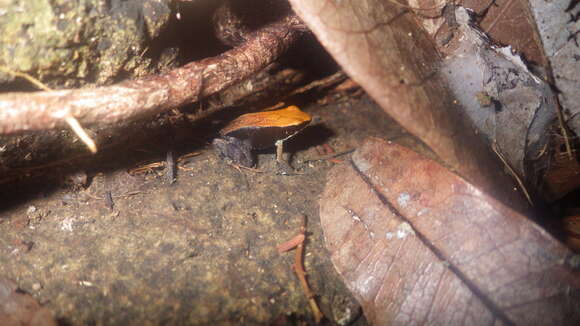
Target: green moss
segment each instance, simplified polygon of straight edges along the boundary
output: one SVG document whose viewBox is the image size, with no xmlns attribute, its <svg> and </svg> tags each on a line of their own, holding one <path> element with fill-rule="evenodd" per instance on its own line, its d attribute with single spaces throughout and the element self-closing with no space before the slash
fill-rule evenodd
<svg viewBox="0 0 580 326">
<path fill-rule="evenodd" d="M 13 70 L 28 73 L 55 87 L 111 83 L 122 71 L 123 75 L 141 75 L 149 71 L 150 60 L 142 58 L 143 49 L 147 48 L 147 34 L 157 36 L 169 18 L 169 0 L 162 2 L 154 1 L 156 8 L 166 8 L 151 11 L 149 1 L 130 0 L 126 1 L 82 0 L 77 1 L 61 0 L 2 0 L 0 13 L 0 64 L 8 67 Z M 0 83 L 11 80 L 10 76 L 0 75 Z M 155 16 L 142 17 L 146 12 L 152 12 Z"/>
</svg>

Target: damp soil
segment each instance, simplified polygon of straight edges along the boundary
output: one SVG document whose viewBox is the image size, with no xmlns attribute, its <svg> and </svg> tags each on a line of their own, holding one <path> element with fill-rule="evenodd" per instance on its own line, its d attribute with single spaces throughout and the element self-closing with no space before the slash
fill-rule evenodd
<svg viewBox="0 0 580 326">
<path fill-rule="evenodd" d="M 29 293 L 52 312 L 62 325 L 186 324 L 191 325 L 268 325 L 285 316 L 308 321 L 312 319 L 307 299 L 293 270 L 294 252 L 278 253 L 276 247 L 299 233 L 303 220 L 307 220 L 304 262 L 309 282 L 330 324 L 366 323 L 355 300 L 347 292 L 330 261 L 319 219 L 318 202 L 328 170 L 335 164 L 348 164 L 349 153 L 332 159 L 316 160 L 326 154 L 319 149 L 330 147 L 337 153 L 353 150 L 368 136 L 376 136 L 416 147 L 417 142 L 403 131 L 370 100 L 361 99 L 327 105 L 312 105 L 301 108 L 315 117 L 312 125 L 286 143 L 287 154 L 297 173 L 288 176 L 276 174 L 274 149 L 258 153 L 257 171 L 236 168 L 219 160 L 209 145 L 219 126 L 236 117 L 230 112 L 224 116 L 213 116 L 195 125 L 179 125 L 153 133 L 142 140 L 109 150 L 105 154 L 80 165 L 69 165 L 69 176 L 55 175 L 49 168 L 43 178 L 1 186 L 0 235 L 0 275 L 15 281 L 21 290 Z M 169 150 L 176 159 L 190 152 L 194 155 L 178 162 L 173 183 L 163 165 L 135 172 L 133 168 L 165 160 Z"/>
</svg>

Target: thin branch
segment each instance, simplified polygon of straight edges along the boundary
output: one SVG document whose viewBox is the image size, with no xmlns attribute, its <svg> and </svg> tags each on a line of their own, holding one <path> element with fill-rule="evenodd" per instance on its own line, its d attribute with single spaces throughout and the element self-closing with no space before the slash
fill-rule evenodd
<svg viewBox="0 0 580 326">
<path fill-rule="evenodd" d="M 93 154 L 98 152 L 97 151 L 97 147 L 94 141 L 93 140 L 87 133 L 78 121 L 77 119 L 71 116 L 66 116 L 64 119 L 70 127 L 77 135 L 83 142 Z"/>
<path fill-rule="evenodd" d="M 52 89 L 42 83 L 42 82 L 26 73 L 15 71 L 5 66 L 0 66 L 0 71 L 1 71 L 10 75 L 21 78 L 25 79 L 38 88 L 47 91 L 53 90 Z"/>
<path fill-rule="evenodd" d="M 90 89 L 63 90 L 28 93 L 6 93 L 0 95 L 0 134 L 5 134 L 62 127 L 66 125 L 66 117 L 74 117 L 81 125 L 108 124 L 123 121 L 134 120 L 143 116 L 156 114 L 161 111 L 194 102 L 202 98 L 220 91 L 256 73 L 278 58 L 301 33 L 304 27 L 294 15 L 282 21 L 268 25 L 256 31 L 248 41 L 233 49 L 218 56 L 197 61 L 165 73 L 119 83 L 115 85 Z"/>
<path fill-rule="evenodd" d="M 315 88 L 320 87 L 327 87 L 331 85 L 337 84 L 345 80 L 348 76 L 341 70 L 327 77 L 322 79 L 316 80 L 310 83 L 291 92 L 288 97 L 307 92 Z"/>
<path fill-rule="evenodd" d="M 555 106 L 555 108 L 561 133 L 564 138 L 565 145 L 566 151 L 570 159 L 574 159 L 573 152 L 573 151 L 570 138 L 571 138 L 569 133 L 568 128 L 563 115 L 562 108 L 559 103 Z"/>
<path fill-rule="evenodd" d="M 502 152 L 498 144 L 494 141 L 492 144 L 492 150 L 498 157 L 504 165 L 515 180 L 531 206 L 534 206 L 532 199 L 522 179 L 512 166 L 508 162 Z"/>
<path fill-rule="evenodd" d="M 305 240 L 305 234 L 303 233 L 299 233 L 299 234 L 295 236 L 291 239 L 285 242 L 278 245 L 277 249 L 280 254 L 286 252 L 295 248 L 300 244 L 302 244 Z"/>
<path fill-rule="evenodd" d="M 316 324 L 320 324 L 324 316 L 318 306 L 314 292 L 311 289 L 307 280 L 306 273 L 303 262 L 304 256 L 304 241 L 297 244 L 295 254 L 294 266 L 294 270 L 298 278 L 306 296 L 314 317 Z M 307 217 L 303 216 L 303 224 L 300 230 L 300 233 L 305 236 L 306 234 L 306 218 Z"/>
<path fill-rule="evenodd" d="M 64 119 L 69 126 L 72 130 L 81 140 L 94 155 L 97 151 L 97 147 L 96 144 L 92 138 L 88 134 L 81 125 L 75 117 L 71 116 L 65 116 Z M 0 71 L 2 71 L 13 76 L 18 77 L 25 79 L 38 88 L 47 91 L 51 91 L 54 90 L 47 86 L 37 79 L 30 75 L 26 73 L 14 71 L 4 66 L 0 66 Z"/>
</svg>

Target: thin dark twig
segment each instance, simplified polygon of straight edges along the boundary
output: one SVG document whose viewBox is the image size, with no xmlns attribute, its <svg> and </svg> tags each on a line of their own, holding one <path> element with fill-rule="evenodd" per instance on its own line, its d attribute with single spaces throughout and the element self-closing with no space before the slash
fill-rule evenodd
<svg viewBox="0 0 580 326">
<path fill-rule="evenodd" d="M 336 84 L 343 81 L 347 79 L 348 77 L 343 71 L 339 71 L 331 75 L 322 79 L 316 80 L 310 83 L 291 92 L 288 97 L 307 92 L 315 88 L 320 87 L 327 87 Z"/>
<path fill-rule="evenodd" d="M 166 177 L 169 184 L 173 184 L 176 180 L 176 162 L 175 162 L 173 150 L 168 150 L 166 156 L 166 161 L 165 161 L 167 169 L 167 177 Z"/>
</svg>

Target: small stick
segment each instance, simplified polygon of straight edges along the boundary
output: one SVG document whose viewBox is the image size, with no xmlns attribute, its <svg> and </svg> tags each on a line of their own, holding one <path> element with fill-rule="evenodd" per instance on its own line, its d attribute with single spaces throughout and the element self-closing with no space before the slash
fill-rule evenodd
<svg viewBox="0 0 580 326">
<path fill-rule="evenodd" d="M 303 262 L 303 255 L 304 247 L 303 242 L 297 244 L 296 248 L 294 264 L 294 270 L 296 274 L 299 279 L 303 289 L 308 299 L 309 304 L 311 309 L 313 313 L 316 324 L 320 323 L 324 316 L 320 310 L 316 301 L 315 296 L 313 292 L 310 287 L 306 278 L 306 273 L 304 269 Z M 301 226 L 300 230 L 300 234 L 305 236 L 306 224 L 306 218 L 304 217 L 302 228 Z"/>
<path fill-rule="evenodd" d="M 166 160 L 167 174 L 166 174 L 169 184 L 173 184 L 176 180 L 176 170 L 175 168 L 176 166 L 174 158 L 173 151 L 169 150 L 166 155 Z"/>
<path fill-rule="evenodd" d="M 563 137 L 564 137 L 565 143 L 566 151 L 570 159 L 573 159 L 573 153 L 570 137 L 566 123 L 564 119 L 561 107 L 558 105 L 556 105 L 556 113 L 558 120 L 560 129 Z"/>
<path fill-rule="evenodd" d="M 182 165 L 178 164 L 190 158 L 202 154 L 199 152 L 191 152 L 178 157 L 177 162 L 177 168 L 186 171 L 192 171 L 196 168 L 189 168 L 185 166 L 183 166 L 189 162 L 184 162 Z"/>
<path fill-rule="evenodd" d="M 152 171 L 155 169 L 163 169 L 165 166 L 165 162 L 156 162 L 145 164 L 143 162 L 138 164 L 139 165 L 135 167 L 128 170 L 127 169 L 127 173 L 133 176 L 142 173 Z"/>
<path fill-rule="evenodd" d="M 283 162 L 283 144 L 284 140 L 279 140 L 275 142 L 276 148 L 276 159 L 279 163 Z"/>
<path fill-rule="evenodd" d="M 323 79 L 313 81 L 310 83 L 291 92 L 287 97 L 289 97 L 309 91 L 317 87 L 324 87 L 346 80 L 347 76 L 343 71 L 339 71 Z"/>
<path fill-rule="evenodd" d="M 247 167 L 242 165 L 238 165 L 231 162 L 228 162 L 227 164 L 235 168 L 241 173 L 242 173 L 241 171 L 242 169 L 245 170 L 256 173 L 263 173 L 265 172 L 261 170 L 256 168 Z"/>
<path fill-rule="evenodd" d="M 278 102 L 277 104 L 270 106 L 261 110 L 262 111 L 271 111 L 279 109 L 285 106 L 286 106 L 285 102 Z"/>
<path fill-rule="evenodd" d="M 106 191 L 103 196 L 103 198 L 105 202 L 106 207 L 110 209 L 111 210 L 113 210 L 114 206 L 114 202 L 113 200 L 111 191 Z"/>
<path fill-rule="evenodd" d="M 492 149 L 502 162 L 507 168 L 510 173 L 514 178 L 527 199 L 531 206 L 534 206 L 531 197 L 526 188 L 522 180 L 515 170 L 510 165 L 505 158 L 502 153 L 497 142 L 494 141 L 492 144 Z"/>
<path fill-rule="evenodd" d="M 179 157 L 178 157 L 177 161 L 178 163 L 181 162 L 186 159 L 197 156 L 201 154 L 201 152 L 191 152 L 186 154 L 185 154 Z"/>
<path fill-rule="evenodd" d="M 129 191 L 123 194 L 114 197 L 117 198 L 125 198 L 137 195 L 137 194 L 146 193 L 148 192 L 138 191 L 140 190 L 136 190 L 132 191 Z"/>
<path fill-rule="evenodd" d="M 76 118 L 70 115 L 69 115 L 64 118 L 67 123 L 70 127 L 77 135 L 93 154 L 97 153 L 98 150 L 96 144 L 83 128 Z"/>
<path fill-rule="evenodd" d="M 539 159 L 541 157 L 545 154 L 546 154 L 548 147 L 548 142 L 546 142 L 546 143 L 540 151 L 536 156 L 534 159 L 535 160 Z"/>
<path fill-rule="evenodd" d="M 325 143 L 321 146 L 323 147 L 325 152 L 324 154 L 329 155 L 334 154 L 337 152 L 327 143 Z"/>
<path fill-rule="evenodd" d="M 303 243 L 305 239 L 305 237 L 304 233 L 300 233 L 289 240 L 285 242 L 278 245 L 277 248 L 279 253 L 281 254 L 285 252 L 289 251 L 297 247 L 298 245 Z"/>
<path fill-rule="evenodd" d="M 38 88 L 47 91 L 53 90 L 51 88 L 47 86 L 37 79 L 26 73 L 16 71 L 12 70 L 5 66 L 0 65 L 0 71 L 12 75 L 16 77 L 24 78 L 25 79 Z"/>
</svg>

